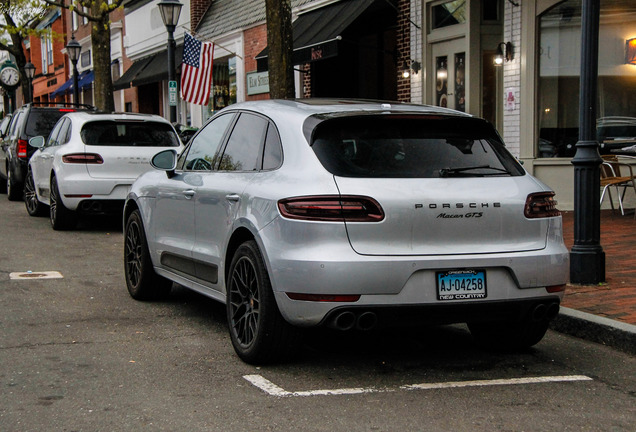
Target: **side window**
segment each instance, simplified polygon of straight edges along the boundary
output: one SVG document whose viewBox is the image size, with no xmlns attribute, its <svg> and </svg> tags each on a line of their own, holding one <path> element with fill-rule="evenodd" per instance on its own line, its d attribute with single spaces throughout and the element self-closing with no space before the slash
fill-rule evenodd
<svg viewBox="0 0 636 432">
<path fill-rule="evenodd" d="M 71 121 L 68 119 L 64 119 L 64 124 L 63 124 L 58 137 L 58 144 L 60 145 L 68 143 L 69 139 L 70 139 Z"/>
<path fill-rule="evenodd" d="M 271 170 L 279 168 L 282 163 L 282 150 L 280 138 L 274 125 L 271 122 L 268 127 L 263 154 L 263 170 Z"/>
<path fill-rule="evenodd" d="M 219 170 L 230 171 L 252 171 L 260 168 L 257 164 L 260 160 L 259 153 L 262 147 L 268 123 L 266 119 L 258 116 L 246 113 L 242 113 L 237 122 L 232 132 L 220 163 Z"/>
<path fill-rule="evenodd" d="M 10 127 L 10 131 L 9 136 L 12 138 L 16 137 L 17 133 L 18 133 L 19 125 L 23 116 L 23 112 L 19 112 L 18 114 L 13 117 L 13 120 Z"/>
<path fill-rule="evenodd" d="M 209 123 L 193 138 L 184 160 L 179 161 L 179 165 L 183 170 L 201 171 L 212 170 L 216 163 L 217 159 L 217 153 L 221 144 L 226 131 L 228 127 L 234 118 L 234 114 L 226 114 L 216 118 Z"/>
<path fill-rule="evenodd" d="M 61 122 L 58 122 L 49 135 L 46 145 L 48 147 L 55 146 L 59 145 L 59 139 L 58 137 L 63 126 L 64 121 L 59 121 Z"/>
</svg>

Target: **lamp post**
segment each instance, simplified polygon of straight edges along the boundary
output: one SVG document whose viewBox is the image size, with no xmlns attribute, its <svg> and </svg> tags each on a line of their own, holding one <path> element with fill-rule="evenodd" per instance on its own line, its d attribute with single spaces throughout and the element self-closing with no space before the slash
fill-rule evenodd
<svg viewBox="0 0 636 432">
<path fill-rule="evenodd" d="M 570 255 L 570 279 L 572 283 L 587 284 L 596 284 L 605 281 L 605 253 L 600 243 L 600 207 L 599 202 L 600 166 L 603 161 L 599 153 L 599 144 L 595 134 L 598 69 L 598 59 L 600 0 L 582 0 L 582 34 L 579 115 L 580 123 L 579 140 L 576 144 L 576 152 L 571 162 L 574 166 L 574 243 Z"/>
<path fill-rule="evenodd" d="M 33 102 L 33 86 L 32 82 L 35 74 L 35 68 L 34 64 L 29 61 L 29 62 L 25 64 L 24 69 L 25 74 L 28 80 L 28 88 L 29 92 L 28 97 L 28 102 Z"/>
<path fill-rule="evenodd" d="M 168 59 L 168 80 L 169 92 L 171 88 L 175 91 L 174 95 L 176 95 L 175 58 L 175 41 L 173 36 L 179 17 L 183 5 L 177 0 L 161 0 L 158 4 L 162 18 L 168 34 L 168 45 L 167 49 Z M 170 100 L 169 115 L 169 119 L 171 123 L 176 122 L 176 96 L 174 100 Z"/>
<path fill-rule="evenodd" d="M 73 102 L 78 105 L 79 102 L 78 74 L 77 68 L 77 64 L 81 51 L 81 46 L 75 39 L 73 33 L 71 39 L 66 46 L 67 54 L 68 55 L 73 67 Z"/>
</svg>

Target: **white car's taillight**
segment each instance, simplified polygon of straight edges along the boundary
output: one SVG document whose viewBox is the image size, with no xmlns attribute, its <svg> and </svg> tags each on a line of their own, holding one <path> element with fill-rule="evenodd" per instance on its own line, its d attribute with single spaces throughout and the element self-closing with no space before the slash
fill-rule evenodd
<svg viewBox="0 0 636 432">
<path fill-rule="evenodd" d="M 321 221 L 374 222 L 381 222 L 384 218 L 384 213 L 379 203 L 373 199 L 368 197 L 354 196 L 308 196 L 304 197 L 297 197 L 280 200 L 278 204 L 279 209 L 283 217 L 294 219 Z"/>
<path fill-rule="evenodd" d="M 528 195 L 524 210 L 525 217 L 530 218 L 543 218 L 560 216 L 561 212 L 556 208 L 557 202 L 554 198 L 555 192 L 540 192 Z"/>
<path fill-rule="evenodd" d="M 83 153 L 78 153 L 74 154 L 70 154 L 62 156 L 62 160 L 64 163 L 75 164 L 103 164 L 103 158 L 99 154 Z"/>
</svg>

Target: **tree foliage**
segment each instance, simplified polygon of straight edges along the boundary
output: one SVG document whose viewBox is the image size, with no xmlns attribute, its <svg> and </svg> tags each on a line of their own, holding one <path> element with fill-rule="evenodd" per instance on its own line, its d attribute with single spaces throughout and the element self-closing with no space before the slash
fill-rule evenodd
<svg viewBox="0 0 636 432">
<path fill-rule="evenodd" d="M 23 94 L 28 94 L 28 81 L 24 71 L 27 60 L 23 50 L 23 41 L 31 34 L 37 34 L 35 27 L 39 21 L 43 18 L 47 11 L 47 6 L 42 2 L 38 0 L 0 0 L 0 13 L 3 17 L 0 21 L 0 50 L 9 52 L 14 58 L 17 66 L 20 72 L 20 78 Z"/>
<path fill-rule="evenodd" d="M 108 0 L 65 0 L 42 0 L 49 5 L 69 9 L 78 15 L 87 19 L 91 24 L 91 41 L 93 53 L 93 65 L 95 89 L 95 104 L 97 108 L 108 112 L 115 111 L 113 93 L 113 88 L 111 71 L 110 14 L 121 6 L 124 0 L 112 0 L 109 4 Z"/>
</svg>

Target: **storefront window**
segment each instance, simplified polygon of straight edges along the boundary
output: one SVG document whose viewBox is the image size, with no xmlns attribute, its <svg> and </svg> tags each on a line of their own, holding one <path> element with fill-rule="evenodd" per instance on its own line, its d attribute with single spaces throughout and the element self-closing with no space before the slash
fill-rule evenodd
<svg viewBox="0 0 636 432">
<path fill-rule="evenodd" d="M 581 0 L 567 0 L 556 5 L 541 16 L 539 24 L 539 97 L 538 106 L 539 132 L 538 157 L 570 157 L 574 155 L 579 132 L 579 100 L 581 25 Z M 610 0 L 601 0 L 600 14 L 597 125 L 597 134 L 602 146 L 601 152 L 607 152 L 611 146 L 608 142 L 622 140 L 628 145 L 636 145 L 636 65 L 627 64 L 627 41 L 636 36 L 636 2 L 618 2 Z M 634 123 L 635 127 L 615 129 L 616 133 L 608 126 L 618 121 L 624 124 Z"/>
<path fill-rule="evenodd" d="M 210 117 L 219 110 L 229 105 L 236 103 L 237 99 L 236 68 L 236 57 L 230 56 L 221 58 L 214 59 L 213 72 L 212 89 L 208 105 L 205 107 L 204 120 Z"/>
</svg>

